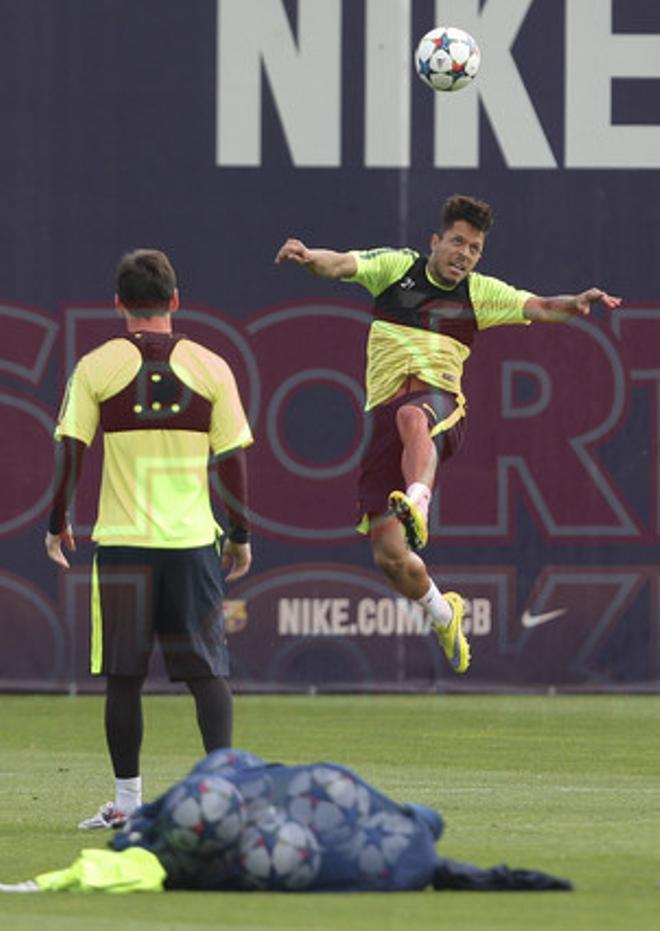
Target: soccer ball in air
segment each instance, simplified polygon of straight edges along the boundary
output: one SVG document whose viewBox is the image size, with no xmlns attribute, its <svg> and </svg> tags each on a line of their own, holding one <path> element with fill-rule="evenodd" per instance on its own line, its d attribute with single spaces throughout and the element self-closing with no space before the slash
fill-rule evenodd
<svg viewBox="0 0 660 931">
<path fill-rule="evenodd" d="M 414 60 L 417 73 L 426 84 L 436 91 L 455 91 L 464 87 L 474 79 L 479 69 L 481 57 L 480 50 L 474 38 L 468 33 L 461 29 L 453 27 L 438 27 L 423 35 L 415 52 Z"/>
<path fill-rule="evenodd" d="M 247 889 L 293 890 L 307 888 L 318 874 L 321 862 L 320 848 L 312 832 L 308 827 L 287 819 L 282 813 L 271 807 L 261 812 L 253 822 L 247 824 L 239 843 L 239 859 L 243 881 Z"/>
</svg>

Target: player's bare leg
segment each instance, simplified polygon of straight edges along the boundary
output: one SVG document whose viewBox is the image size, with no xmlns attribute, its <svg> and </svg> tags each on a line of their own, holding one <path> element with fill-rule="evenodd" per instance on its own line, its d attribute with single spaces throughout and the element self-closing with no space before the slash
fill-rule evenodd
<svg viewBox="0 0 660 931">
<path fill-rule="evenodd" d="M 455 671 L 461 673 L 466 671 L 470 662 L 469 644 L 462 630 L 463 598 L 454 592 L 441 593 L 428 574 L 424 561 L 408 547 L 403 528 L 399 522 L 388 514 L 381 517 L 371 518 L 370 534 L 373 557 L 376 565 L 386 576 L 397 593 L 419 604 L 430 617 L 432 626 L 448 659 Z"/>
<path fill-rule="evenodd" d="M 415 601 L 424 596 L 428 590 L 431 583 L 424 561 L 417 554 L 411 551 L 406 542 L 403 528 L 397 519 L 389 515 L 372 519 L 370 534 L 374 562 L 387 577 L 395 591 L 401 595 Z"/>
<path fill-rule="evenodd" d="M 396 415 L 396 425 L 403 446 L 402 461 L 402 471 L 407 487 L 415 483 L 421 483 L 429 489 L 429 494 L 434 481 L 437 464 L 437 450 L 429 432 L 428 420 L 426 414 L 415 405 L 405 404 L 400 407 Z"/>
<path fill-rule="evenodd" d="M 429 433 L 428 421 L 425 413 L 414 405 L 407 404 L 400 407 L 396 415 L 396 424 L 403 448 L 401 465 L 406 487 L 405 491 L 393 490 L 389 500 L 390 507 L 404 528 L 408 545 L 411 549 L 418 550 L 424 547 L 428 539 L 428 513 L 438 457 L 435 445 Z"/>
</svg>

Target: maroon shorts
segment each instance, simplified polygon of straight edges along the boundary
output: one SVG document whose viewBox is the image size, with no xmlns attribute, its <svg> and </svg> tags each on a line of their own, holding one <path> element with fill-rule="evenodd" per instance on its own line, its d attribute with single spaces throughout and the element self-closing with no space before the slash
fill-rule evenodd
<svg viewBox="0 0 660 931">
<path fill-rule="evenodd" d="M 404 405 L 412 405 L 422 410 L 426 415 L 430 431 L 457 411 L 458 405 L 456 396 L 441 389 L 430 389 L 404 395 L 390 402 L 376 406 L 367 415 L 367 429 L 370 433 L 370 439 L 361 462 L 358 483 L 358 521 L 362 521 L 365 515 L 384 514 L 388 508 L 388 495 L 394 490 L 405 490 L 405 481 L 402 473 L 401 462 L 403 449 L 396 423 L 397 410 Z M 451 457 L 461 445 L 465 431 L 465 417 L 460 415 L 453 425 L 438 431 L 434 437 L 439 463 Z"/>
</svg>

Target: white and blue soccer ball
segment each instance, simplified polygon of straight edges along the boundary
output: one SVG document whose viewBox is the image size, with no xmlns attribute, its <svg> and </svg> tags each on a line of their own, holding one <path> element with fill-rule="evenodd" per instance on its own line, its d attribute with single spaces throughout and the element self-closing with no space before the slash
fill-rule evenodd
<svg viewBox="0 0 660 931">
<path fill-rule="evenodd" d="M 356 863 L 359 875 L 364 882 L 375 887 L 388 881 L 401 857 L 411 844 L 415 830 L 414 821 L 399 812 L 381 812 L 367 818 L 356 836 L 352 850 L 352 855 Z"/>
<path fill-rule="evenodd" d="M 321 861 L 321 854 L 318 842 L 308 827 L 288 819 L 279 811 L 272 807 L 261 812 L 255 821 L 248 823 L 239 841 L 239 859 L 242 880 L 247 889 L 298 890 L 309 887 L 319 872 Z"/>
<path fill-rule="evenodd" d="M 235 844 L 246 823 L 247 812 L 245 800 L 234 784 L 220 776 L 202 775 L 188 778 L 175 788 L 165 800 L 159 820 L 163 836 L 170 847 L 179 852 L 205 855 L 223 851 Z"/>
<path fill-rule="evenodd" d="M 196 765 L 190 775 L 203 774 L 217 774 L 222 775 L 226 772 L 230 774 L 250 768 L 263 767 L 265 761 L 248 752 L 231 748 L 224 748 L 213 751 Z"/>
<path fill-rule="evenodd" d="M 456 91 L 470 84 L 477 75 L 481 61 L 480 49 L 475 39 L 467 32 L 459 28 L 441 26 L 431 30 L 424 35 L 419 42 L 414 55 L 414 61 L 417 74 L 428 86 L 437 91 Z"/>
<path fill-rule="evenodd" d="M 292 778 L 287 788 L 286 809 L 292 819 L 309 827 L 323 845 L 337 846 L 346 843 L 353 835 L 359 822 L 369 814 L 370 800 L 368 790 L 349 774 L 337 768 L 324 765 L 303 769 Z"/>
<path fill-rule="evenodd" d="M 245 802 L 247 821 L 253 821 L 262 812 L 272 807 L 272 802 L 274 790 L 273 781 L 270 775 L 260 769 L 253 774 L 246 774 L 241 781 L 240 790 Z"/>
</svg>

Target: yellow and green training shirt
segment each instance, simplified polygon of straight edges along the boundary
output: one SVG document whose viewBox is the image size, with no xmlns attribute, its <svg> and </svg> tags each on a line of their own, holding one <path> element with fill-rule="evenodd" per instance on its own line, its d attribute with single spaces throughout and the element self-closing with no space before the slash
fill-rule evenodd
<svg viewBox="0 0 660 931">
<path fill-rule="evenodd" d="M 415 376 L 432 385 L 454 393 L 462 400 L 461 385 L 463 369 L 478 331 L 494 326 L 530 323 L 523 315 L 523 307 L 533 292 L 518 289 L 496 278 L 472 272 L 456 286 L 447 289 L 431 278 L 427 268 L 427 257 L 411 249 L 395 249 L 384 247 L 364 251 L 352 250 L 357 263 L 357 273 L 342 280 L 360 284 L 374 296 L 373 321 L 368 334 L 366 376 L 366 410 L 370 409 L 391 397 L 407 377 Z"/>
<path fill-rule="evenodd" d="M 100 545 L 176 548 L 198 547 L 213 543 L 219 533 L 209 498 L 208 469 L 210 454 L 219 455 L 249 445 L 253 439 L 232 371 L 224 359 L 196 342 L 172 334 L 143 332 L 109 341 L 81 358 L 69 380 L 55 433 L 56 440 L 68 435 L 90 446 L 99 427 L 103 433 L 103 462 L 98 514 L 92 537 Z"/>
</svg>

